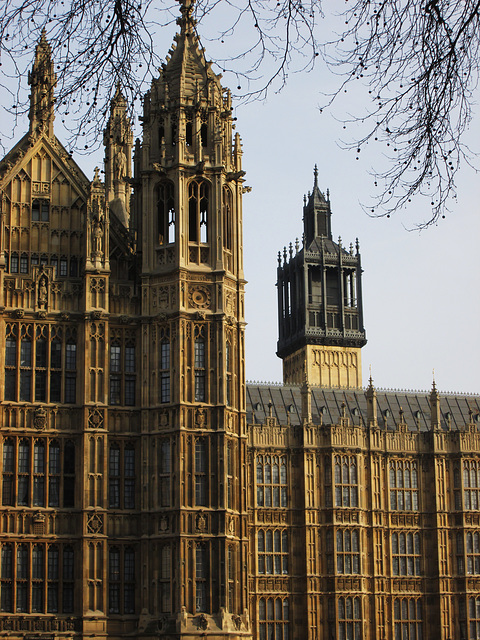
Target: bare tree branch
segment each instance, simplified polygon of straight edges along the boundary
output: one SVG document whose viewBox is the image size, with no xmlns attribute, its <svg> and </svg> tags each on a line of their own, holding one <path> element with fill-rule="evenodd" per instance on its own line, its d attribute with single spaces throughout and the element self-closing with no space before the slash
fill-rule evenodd
<svg viewBox="0 0 480 640">
<path fill-rule="evenodd" d="M 325 108 L 333 108 L 350 83 L 357 83 L 365 92 L 365 102 L 346 118 L 345 126 L 355 125 L 354 141 L 344 145 L 359 152 L 368 145 L 376 144 L 386 151 L 385 167 L 373 171 L 377 192 L 368 210 L 371 216 L 388 216 L 408 205 L 416 195 L 429 197 L 432 218 L 418 226 L 428 226 L 443 216 L 455 192 L 455 176 L 461 165 L 471 162 L 473 156 L 464 139 L 472 117 L 473 94 L 478 87 L 480 50 L 480 0 L 346 0 L 344 10 L 329 19 L 339 22 L 336 35 L 321 40 L 319 34 L 326 6 L 319 0 L 279 0 L 196 0 L 196 18 L 203 26 L 214 16 L 222 16 L 211 38 L 219 41 L 228 53 L 215 59 L 221 69 L 235 74 L 239 95 L 245 100 L 265 97 L 269 91 L 280 91 L 292 72 L 312 69 L 319 54 L 338 78 L 338 87 L 326 100 Z M 53 50 L 58 79 L 57 92 L 58 112 L 71 132 L 70 145 L 86 151 L 99 140 L 115 85 L 119 84 L 133 110 L 160 62 L 154 51 L 154 32 L 173 22 L 178 14 L 178 2 L 165 0 L 59 0 L 6 0 L 0 10 L 0 56 L 10 64 L 11 75 L 18 79 L 44 27 Z M 27 109 L 17 86 L 15 102 L 17 114 Z M 2 85 L 12 94 L 9 82 Z"/>
</svg>

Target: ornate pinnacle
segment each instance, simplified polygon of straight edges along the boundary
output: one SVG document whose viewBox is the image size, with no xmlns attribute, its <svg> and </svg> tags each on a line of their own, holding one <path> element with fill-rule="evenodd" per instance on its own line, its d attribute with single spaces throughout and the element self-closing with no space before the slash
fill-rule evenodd
<svg viewBox="0 0 480 640">
<path fill-rule="evenodd" d="M 180 10 L 182 17 L 177 20 L 177 23 L 181 25 L 182 29 L 186 31 L 188 25 L 195 25 L 194 21 L 192 17 L 193 11 L 193 7 L 195 0 L 177 0 L 180 4 Z"/>
</svg>

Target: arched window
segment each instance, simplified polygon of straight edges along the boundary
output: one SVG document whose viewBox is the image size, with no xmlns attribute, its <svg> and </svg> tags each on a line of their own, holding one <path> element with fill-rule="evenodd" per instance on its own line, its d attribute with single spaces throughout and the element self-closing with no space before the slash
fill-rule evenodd
<svg viewBox="0 0 480 640">
<path fill-rule="evenodd" d="M 158 187 L 157 218 L 158 216 L 158 244 L 163 245 L 175 242 L 175 212 L 174 185 L 170 182 L 163 182 Z"/>
<path fill-rule="evenodd" d="M 209 183 L 204 180 L 192 180 L 189 185 L 189 228 L 188 237 L 190 242 L 196 242 L 207 243 L 209 240 L 209 231 L 208 227 L 209 223 Z"/>
</svg>

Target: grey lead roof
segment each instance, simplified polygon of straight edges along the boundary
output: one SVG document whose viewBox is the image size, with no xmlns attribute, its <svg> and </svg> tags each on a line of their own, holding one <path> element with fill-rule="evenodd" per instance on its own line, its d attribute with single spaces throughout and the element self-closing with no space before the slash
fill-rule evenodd
<svg viewBox="0 0 480 640">
<path fill-rule="evenodd" d="M 270 414 L 277 419 L 280 424 L 287 424 L 287 412 L 290 413 L 290 421 L 293 426 L 301 423 L 301 392 L 299 386 L 287 385 L 283 386 L 255 384 L 247 384 L 247 424 L 262 424 Z M 394 428 L 398 425 L 400 409 L 404 412 L 404 422 L 414 430 L 419 425 L 421 431 L 430 430 L 430 391 L 420 392 L 411 392 L 400 390 L 377 390 L 377 418 L 380 427 Z M 355 424 L 367 425 L 367 408 L 365 390 L 335 389 L 312 387 L 311 413 L 313 423 L 337 424 L 342 414 L 342 404 L 345 403 L 345 415 Z M 444 394 L 440 393 L 441 428 L 459 430 L 471 421 L 480 423 L 480 395 Z"/>
</svg>

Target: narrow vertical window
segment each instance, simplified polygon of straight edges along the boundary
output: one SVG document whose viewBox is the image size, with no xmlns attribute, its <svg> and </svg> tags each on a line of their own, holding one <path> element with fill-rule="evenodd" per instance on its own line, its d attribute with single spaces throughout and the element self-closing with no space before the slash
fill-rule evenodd
<svg viewBox="0 0 480 640">
<path fill-rule="evenodd" d="M 171 445 L 169 439 L 162 439 L 160 443 L 159 478 L 159 500 L 160 506 L 171 506 L 171 481 L 170 477 L 171 469 Z"/>
<path fill-rule="evenodd" d="M 51 545 L 48 549 L 47 572 L 47 613 L 57 613 L 59 610 L 59 550 L 57 545 Z"/>
<path fill-rule="evenodd" d="M 16 612 L 28 612 L 28 581 L 29 577 L 28 573 L 28 550 L 26 544 L 21 544 L 17 547 L 16 570 Z"/>
<path fill-rule="evenodd" d="M 110 403 L 113 405 L 121 405 L 121 375 L 120 377 L 121 347 L 117 344 L 112 344 L 110 347 Z"/>
<path fill-rule="evenodd" d="M 136 379 L 135 374 L 135 346 L 132 344 L 126 344 L 125 349 L 125 405 L 130 406 L 135 406 L 135 393 Z"/>
<path fill-rule="evenodd" d="M 33 476 L 33 506 L 45 506 L 45 445 L 43 441 L 36 441 L 34 445 Z"/>
<path fill-rule="evenodd" d="M 205 340 L 201 334 L 195 339 L 194 348 L 194 358 L 195 380 L 195 402 L 205 402 L 206 396 L 205 383 L 206 373 L 205 369 L 206 365 Z"/>
<path fill-rule="evenodd" d="M 50 507 L 58 507 L 60 504 L 60 447 L 58 442 L 52 441 L 49 447 L 49 458 L 48 465 L 49 463 L 48 474 L 48 503 Z"/>
<path fill-rule="evenodd" d="M 170 402 L 170 343 L 166 338 L 161 341 L 160 348 L 160 399 L 161 403 L 166 403 Z"/>
<path fill-rule="evenodd" d="M 207 612 L 208 606 L 208 594 L 207 590 L 208 568 L 208 556 L 206 547 L 200 544 L 196 546 L 195 563 L 195 577 L 196 599 L 196 612 Z"/>
<path fill-rule="evenodd" d="M 207 450 L 207 442 L 205 438 L 197 438 L 195 442 L 195 502 L 197 506 L 207 506 L 207 502 L 208 486 L 207 482 L 208 478 L 207 473 L 208 473 Z"/>
<path fill-rule="evenodd" d="M 67 441 L 64 447 L 64 459 L 63 482 L 63 507 L 75 507 L 75 446 L 73 442 Z"/>
<path fill-rule="evenodd" d="M 46 398 L 47 361 L 47 341 L 44 334 L 45 334 L 46 327 L 37 326 L 36 330 L 35 351 L 35 401 L 40 402 L 45 402 Z"/>
<path fill-rule="evenodd" d="M 0 579 L 1 581 L 0 586 L 1 590 L 0 605 L 1 612 L 12 612 L 13 606 L 12 582 L 13 574 L 13 563 L 12 546 L 10 543 L 2 544 L 1 551 L 1 564 Z"/>
<path fill-rule="evenodd" d="M 31 401 L 31 390 L 32 368 L 32 343 L 30 334 L 32 327 L 28 325 L 21 325 L 21 332 L 20 355 L 20 401 Z"/>
<path fill-rule="evenodd" d="M 118 445 L 114 444 L 110 446 L 109 453 L 109 508 L 120 508 L 120 449 Z"/>
<path fill-rule="evenodd" d="M 123 587 L 124 594 L 123 611 L 124 614 L 133 614 L 135 611 L 135 552 L 131 547 L 127 547 L 124 552 Z"/>
<path fill-rule="evenodd" d="M 124 449 L 124 509 L 135 509 L 135 451 L 133 445 L 126 445 Z"/>
<path fill-rule="evenodd" d="M 120 551 L 118 547 L 111 547 L 109 551 L 109 612 L 116 614 L 120 613 Z"/>
<path fill-rule="evenodd" d="M 17 505 L 22 506 L 27 506 L 29 502 L 30 472 L 30 443 L 26 440 L 21 440 L 18 447 L 18 463 L 17 470 L 18 468 L 17 487 Z"/>
<path fill-rule="evenodd" d="M 164 545 L 161 547 L 160 560 L 160 575 L 159 579 L 160 587 L 160 608 L 161 612 L 166 613 L 171 611 L 171 592 L 170 588 L 171 572 L 171 549 L 169 545 Z"/>
<path fill-rule="evenodd" d="M 65 546 L 63 550 L 63 586 L 62 590 L 63 610 L 64 613 L 71 613 L 74 609 L 74 551 L 72 546 Z"/>
<path fill-rule="evenodd" d="M 164 182 L 159 185 L 158 190 L 157 216 L 158 236 L 158 244 L 163 245 L 175 242 L 175 212 L 174 185 L 170 182 Z"/>
<path fill-rule="evenodd" d="M 226 347 L 226 402 L 227 406 L 232 406 L 232 349 L 230 344 L 227 340 Z"/>
<path fill-rule="evenodd" d="M 204 149 L 208 146 L 208 128 L 207 123 L 202 123 L 201 125 L 200 132 L 201 144 Z"/>
<path fill-rule="evenodd" d="M 68 341 L 66 345 L 65 370 L 65 403 L 76 403 L 76 344 L 72 341 Z"/>
<path fill-rule="evenodd" d="M 210 197 L 209 190 L 209 184 L 205 181 L 192 180 L 189 185 L 189 232 L 188 237 L 190 242 L 195 242 L 207 243 L 209 240 L 209 201 Z"/>
<path fill-rule="evenodd" d="M 233 478 L 234 472 L 233 449 L 233 444 L 229 441 L 226 448 L 226 466 L 227 484 L 226 482 L 227 490 L 227 508 L 232 509 L 233 507 Z"/>
<path fill-rule="evenodd" d="M 14 505 L 14 445 L 12 440 L 8 439 L 3 442 L 3 465 L 2 488 L 2 505 Z"/>
<path fill-rule="evenodd" d="M 233 546 L 228 546 L 227 563 L 228 594 L 228 609 L 231 613 L 235 613 L 235 578 L 236 574 L 235 567 L 235 550 Z"/>
<path fill-rule="evenodd" d="M 6 349 L 5 354 L 5 389 L 4 393 L 5 400 L 15 401 L 17 397 L 16 390 L 17 366 L 17 327 L 14 325 L 7 325 Z"/>
<path fill-rule="evenodd" d="M 226 185 L 223 189 L 223 239 L 224 249 L 231 251 L 232 249 L 232 217 L 233 213 L 232 196 L 232 192 Z"/>
</svg>

